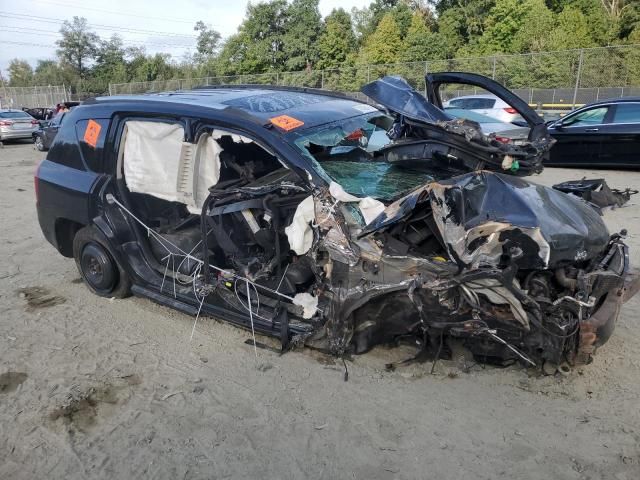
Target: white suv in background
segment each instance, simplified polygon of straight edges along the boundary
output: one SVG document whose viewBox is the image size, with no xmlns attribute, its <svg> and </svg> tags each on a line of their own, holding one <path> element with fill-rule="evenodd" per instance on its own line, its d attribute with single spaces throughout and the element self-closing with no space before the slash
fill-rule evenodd
<svg viewBox="0 0 640 480">
<path fill-rule="evenodd" d="M 516 120 L 521 120 L 520 116 L 515 109 L 495 95 L 487 94 L 482 95 L 477 95 L 463 96 L 451 99 L 443 103 L 444 108 L 452 108 L 470 110 L 499 120 L 503 122 L 510 123 Z"/>
</svg>

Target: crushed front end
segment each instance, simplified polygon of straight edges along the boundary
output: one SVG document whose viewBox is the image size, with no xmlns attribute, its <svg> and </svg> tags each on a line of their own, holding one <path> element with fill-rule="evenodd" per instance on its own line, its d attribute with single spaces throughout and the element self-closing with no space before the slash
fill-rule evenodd
<svg viewBox="0 0 640 480">
<path fill-rule="evenodd" d="M 376 219 L 364 227 L 355 203 L 340 202 L 328 192 L 315 198 L 316 242 L 310 254 L 322 269 L 322 285 L 317 292 L 325 319 L 321 328 L 307 338 L 307 343 L 340 354 L 347 352 L 362 353 L 379 344 L 394 344 L 407 339 L 432 357 L 443 358 L 449 354 L 451 340 L 459 339 L 478 361 L 503 365 L 517 361 L 530 366 L 589 363 L 594 352 L 610 337 L 623 302 L 638 289 L 629 272 L 628 252 L 622 234 L 609 235 L 598 213 L 584 201 L 515 177 L 487 172 L 475 172 L 438 182 L 432 182 L 389 205 Z"/>
</svg>

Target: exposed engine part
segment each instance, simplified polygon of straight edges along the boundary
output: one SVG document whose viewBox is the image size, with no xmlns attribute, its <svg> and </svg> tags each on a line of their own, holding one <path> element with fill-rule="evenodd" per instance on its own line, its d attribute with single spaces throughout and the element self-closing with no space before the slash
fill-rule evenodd
<svg viewBox="0 0 640 480">
<path fill-rule="evenodd" d="M 577 284 L 577 278 L 569 278 L 567 275 L 566 269 L 563 267 L 555 270 L 555 278 L 558 283 L 562 286 L 568 289 L 572 292 L 576 290 Z"/>
</svg>

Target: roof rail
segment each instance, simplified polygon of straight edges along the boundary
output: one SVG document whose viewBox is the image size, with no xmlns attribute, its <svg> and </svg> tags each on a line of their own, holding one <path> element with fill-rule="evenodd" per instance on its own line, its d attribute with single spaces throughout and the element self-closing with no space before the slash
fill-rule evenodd
<svg viewBox="0 0 640 480">
<path fill-rule="evenodd" d="M 191 89 L 179 90 L 175 92 L 183 92 L 203 90 L 230 89 L 255 89 L 281 91 L 289 91 L 322 95 L 327 96 L 356 101 L 362 103 L 366 103 L 361 100 L 351 97 L 345 93 L 322 89 L 307 87 L 302 87 L 256 84 L 228 84 L 224 85 L 205 85 L 193 87 Z"/>
</svg>

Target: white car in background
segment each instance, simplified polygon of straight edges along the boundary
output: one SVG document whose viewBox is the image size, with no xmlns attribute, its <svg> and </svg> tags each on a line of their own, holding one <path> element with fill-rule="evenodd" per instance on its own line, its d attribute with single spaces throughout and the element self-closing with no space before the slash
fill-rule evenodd
<svg viewBox="0 0 640 480">
<path fill-rule="evenodd" d="M 475 95 L 463 96 L 451 99 L 443 103 L 443 108 L 452 108 L 470 110 L 499 120 L 505 122 L 510 123 L 516 120 L 523 120 L 515 109 L 498 97 L 490 94 L 483 95 Z"/>
<path fill-rule="evenodd" d="M 484 134 L 488 135 L 494 133 L 500 137 L 509 138 L 513 140 L 526 140 L 528 136 L 530 128 L 517 126 L 511 123 L 502 121 L 495 118 L 472 111 L 454 107 L 445 107 L 444 111 L 449 115 L 456 118 L 461 118 L 472 121 L 477 122 L 480 126 Z"/>
</svg>

